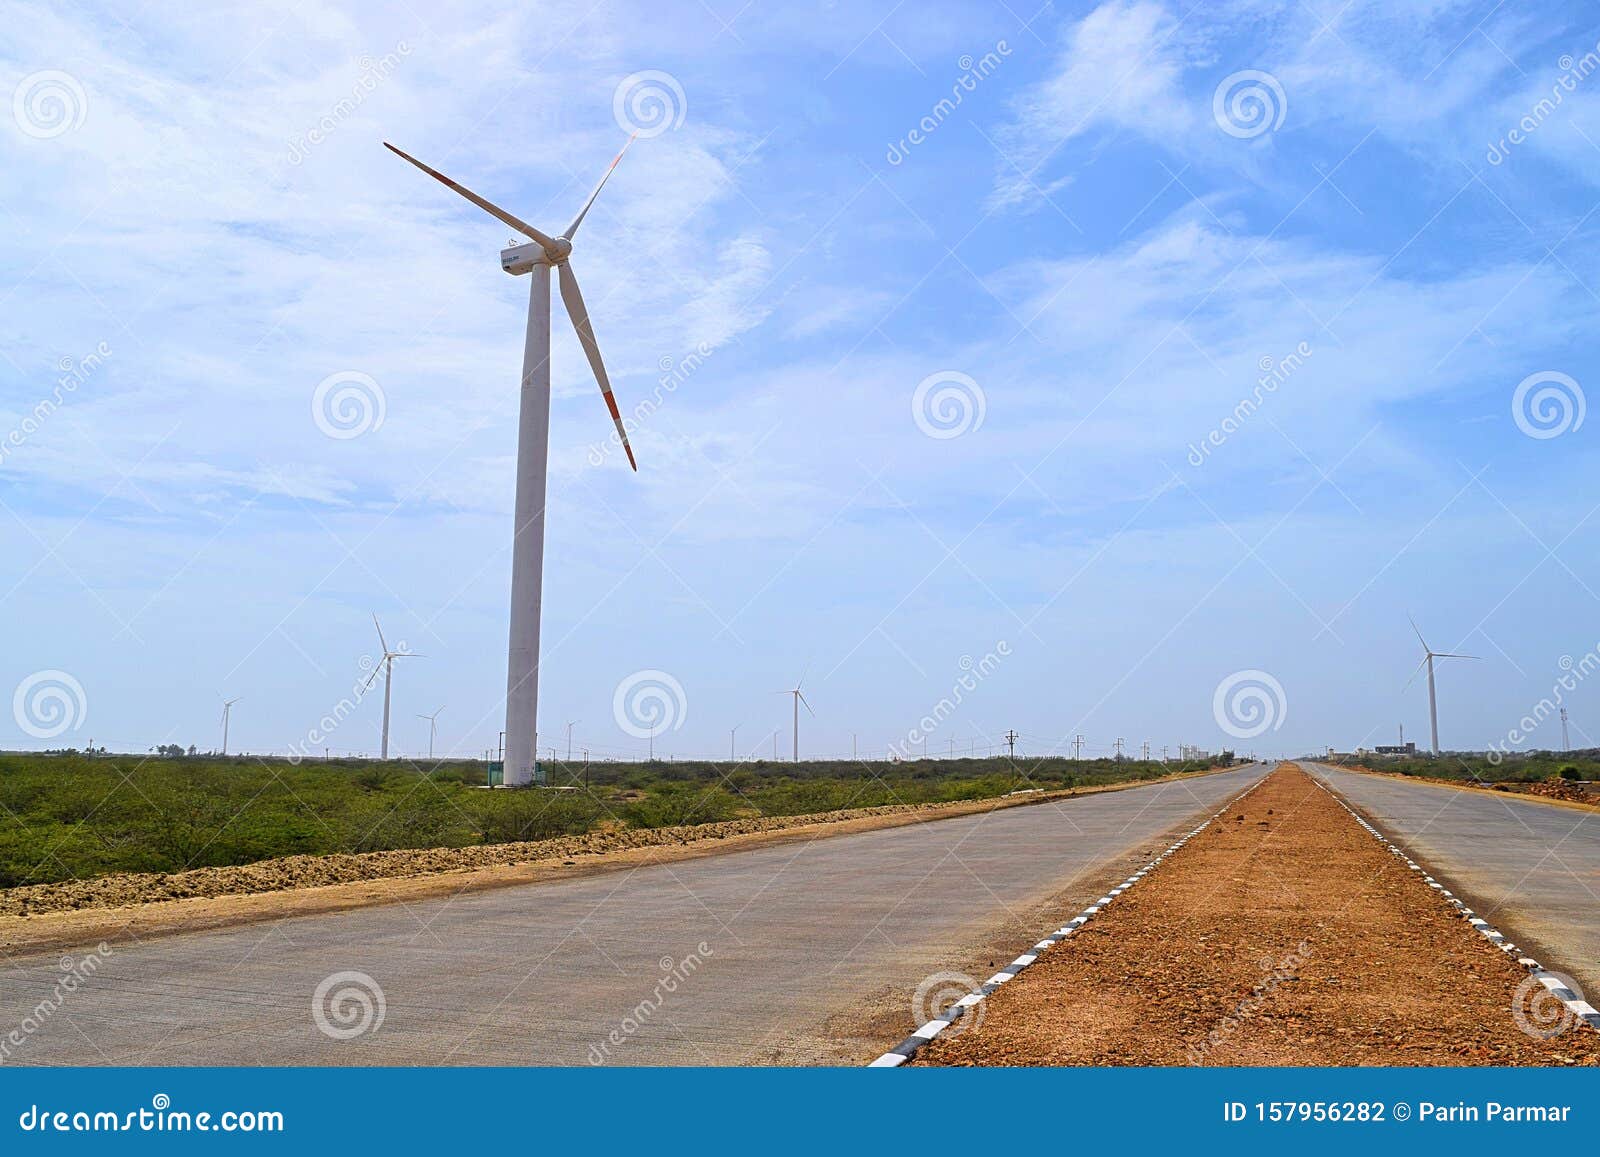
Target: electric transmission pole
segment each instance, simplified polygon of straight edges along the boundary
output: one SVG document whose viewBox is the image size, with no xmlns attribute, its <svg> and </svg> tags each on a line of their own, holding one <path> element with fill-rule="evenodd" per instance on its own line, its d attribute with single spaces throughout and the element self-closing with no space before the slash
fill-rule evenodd
<svg viewBox="0 0 1600 1157">
<path fill-rule="evenodd" d="M 1142 754 L 1141 758 L 1143 762 L 1149 762 L 1150 741 L 1145 741 L 1142 745 Z"/>
<path fill-rule="evenodd" d="M 1122 749 L 1124 740 L 1121 736 L 1115 739 L 1114 757 L 1116 762 L 1122 762 Z"/>
<path fill-rule="evenodd" d="M 1082 749 L 1084 736 L 1080 733 L 1075 736 L 1073 743 L 1074 751 L 1074 760 L 1081 760 L 1082 756 Z"/>
<path fill-rule="evenodd" d="M 1009 752 L 1009 756 L 1014 762 L 1015 754 L 1015 743 L 1018 736 L 1014 729 L 1010 729 L 1004 737 L 1008 744 Z"/>
</svg>

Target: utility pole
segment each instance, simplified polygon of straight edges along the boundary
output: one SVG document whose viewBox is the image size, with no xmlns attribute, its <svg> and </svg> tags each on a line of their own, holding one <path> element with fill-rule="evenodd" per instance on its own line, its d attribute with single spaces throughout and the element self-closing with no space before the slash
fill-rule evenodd
<svg viewBox="0 0 1600 1157">
<path fill-rule="evenodd" d="M 778 758 L 778 743 L 779 733 L 775 730 L 773 734 L 773 759 L 775 763 Z"/>
<path fill-rule="evenodd" d="M 1164 765 L 1168 762 L 1168 745 L 1162 745 L 1162 761 Z"/>
<path fill-rule="evenodd" d="M 1073 743 L 1074 749 L 1074 760 L 1081 760 L 1082 756 L 1082 749 L 1084 736 L 1080 733 L 1075 736 Z"/>
<path fill-rule="evenodd" d="M 1116 762 L 1121 762 L 1123 757 L 1122 751 L 1124 740 L 1121 736 L 1115 739 L 1114 758 Z"/>
<path fill-rule="evenodd" d="M 857 750 L 857 733 L 852 732 L 852 760 L 855 761 L 858 759 Z"/>
<path fill-rule="evenodd" d="M 1145 741 L 1142 745 L 1142 754 L 1141 758 L 1143 762 L 1148 762 L 1149 758 L 1150 746 L 1149 741 Z"/>
<path fill-rule="evenodd" d="M 1009 758 L 1014 761 L 1015 755 L 1015 743 L 1018 736 L 1014 729 L 1010 729 L 1004 737 L 1008 744 L 1009 752 Z"/>
<path fill-rule="evenodd" d="M 1562 733 L 1562 748 L 1564 752 L 1570 751 L 1570 747 L 1568 733 L 1568 710 L 1563 706 L 1560 710 L 1560 717 Z"/>
<path fill-rule="evenodd" d="M 648 758 L 650 762 L 654 762 L 654 751 L 653 744 L 655 727 L 652 723 L 649 740 L 649 756 Z"/>
<path fill-rule="evenodd" d="M 950 753 L 949 758 L 953 760 L 955 757 L 955 739 L 952 737 L 949 742 Z"/>
</svg>

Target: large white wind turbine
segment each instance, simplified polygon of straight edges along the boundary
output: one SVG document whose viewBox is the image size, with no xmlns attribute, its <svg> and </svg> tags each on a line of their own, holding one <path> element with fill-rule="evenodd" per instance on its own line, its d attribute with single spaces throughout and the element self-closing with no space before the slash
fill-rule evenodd
<svg viewBox="0 0 1600 1157">
<path fill-rule="evenodd" d="M 409 657 L 423 657 L 408 651 L 392 651 L 388 648 L 375 613 L 374 622 L 379 637 L 382 652 L 380 665 L 375 667 L 363 690 L 370 686 L 380 673 L 384 675 L 385 687 L 381 745 L 381 759 L 388 759 L 392 684 L 392 664 L 395 659 Z"/>
<path fill-rule="evenodd" d="M 1425 665 L 1427 672 L 1429 699 L 1432 755 L 1438 756 L 1440 750 L 1438 732 L 1434 660 L 1444 658 L 1478 659 L 1479 657 L 1465 654 L 1433 652 L 1421 635 L 1420 630 L 1412 618 L 1411 624 L 1424 650 L 1424 657 L 1406 685 L 1408 687 Z"/>
<path fill-rule="evenodd" d="M 561 296 L 603 395 L 631 467 L 638 469 L 576 278 L 569 264 L 573 237 L 625 151 L 620 152 L 562 235 L 551 237 L 386 142 L 386 147 L 532 241 L 501 251 L 502 270 L 514 276 L 530 274 L 530 293 L 521 384 L 506 711 L 506 745 L 503 783 L 523 786 L 535 780 L 539 643 L 550 402 L 550 269 L 558 269 Z"/>
</svg>

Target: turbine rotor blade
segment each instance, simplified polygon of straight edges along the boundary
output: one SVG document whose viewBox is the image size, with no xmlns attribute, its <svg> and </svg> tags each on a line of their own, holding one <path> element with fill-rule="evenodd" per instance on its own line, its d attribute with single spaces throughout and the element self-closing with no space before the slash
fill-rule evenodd
<svg viewBox="0 0 1600 1157">
<path fill-rule="evenodd" d="M 577 215 L 569 225 L 562 236 L 569 241 L 574 237 L 581 223 L 621 159 L 638 135 L 634 133 L 624 145 L 605 172 L 589 197 Z"/>
<path fill-rule="evenodd" d="M 803 694 L 797 691 L 796 693 L 801 703 L 805 705 L 809 713 L 814 717 L 815 713 L 808 701 L 805 698 Z"/>
<path fill-rule="evenodd" d="M 378 615 L 372 615 L 372 625 L 378 628 L 378 643 L 383 649 L 384 658 L 387 658 L 389 654 L 389 644 L 383 640 L 383 628 L 378 626 Z"/>
<path fill-rule="evenodd" d="M 1402 692 L 1407 689 L 1416 679 L 1428 662 L 1429 656 L 1425 656 L 1406 683 L 1402 688 Z"/>
<path fill-rule="evenodd" d="M 366 683 L 364 684 L 362 689 L 364 691 L 372 686 L 379 674 L 380 668 L 375 666 L 373 671 Z"/>
<path fill-rule="evenodd" d="M 384 141 L 384 146 L 501 221 L 538 243 L 548 251 L 554 247 L 554 240 L 547 235 L 518 218 L 389 143 Z"/>
<path fill-rule="evenodd" d="M 1414 632 L 1423 646 L 1426 652 L 1430 649 L 1423 638 L 1417 625 L 1413 617 L 1408 612 L 1408 619 L 1413 627 Z"/>
<path fill-rule="evenodd" d="M 1461 653 L 1435 653 L 1435 658 L 1459 658 L 1477 660 L 1481 660 L 1482 657 Z"/>
<path fill-rule="evenodd" d="M 609 380 L 576 277 L 568 262 L 563 261 L 558 265 L 561 296 L 598 383 L 632 469 L 637 472 L 637 466 Z"/>
</svg>

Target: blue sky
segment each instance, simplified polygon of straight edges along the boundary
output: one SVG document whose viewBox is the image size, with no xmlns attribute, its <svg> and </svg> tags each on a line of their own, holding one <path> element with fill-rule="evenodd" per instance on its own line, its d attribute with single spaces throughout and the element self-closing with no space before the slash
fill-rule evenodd
<svg viewBox="0 0 1600 1157">
<path fill-rule="evenodd" d="M 604 447 L 610 424 L 569 327 L 557 316 L 540 741 L 622 756 L 646 750 L 613 710 L 617 688 L 637 672 L 665 672 L 680 690 L 656 750 L 686 756 L 789 744 L 786 688 L 806 673 L 805 753 L 880 752 L 920 727 L 931 752 L 991 748 L 1013 727 L 1024 751 L 1188 743 L 1290 752 L 1426 734 L 1412 613 L 1435 647 L 1483 656 L 1439 669 L 1444 745 L 1497 743 L 1600 638 L 1600 533 L 1588 471 L 1598 425 L 1580 422 L 1600 302 L 1600 16 L 1580 5 L 1301 3 L 1178 4 L 771 4 L 708 0 L 668 5 L 221 5 L 200 14 L 22 3 L 0 31 L 0 86 L 14 98 L 0 129 L 0 527 L 0 601 L 6 626 L 0 691 L 53 671 L 74 679 L 67 730 L 48 738 L 26 704 L 0 716 L 0 746 L 216 744 L 221 697 L 235 695 L 234 748 L 286 751 L 352 690 L 375 646 L 370 614 L 423 657 L 395 677 L 395 747 L 417 752 L 438 705 L 441 750 L 481 752 L 502 726 L 515 412 L 526 286 L 497 267 L 507 230 L 380 148 L 387 138 L 543 228 L 563 225 L 641 116 L 666 110 L 629 153 L 585 225 L 574 258 L 623 410 L 661 398 L 635 425 L 638 476 Z M 1275 680 L 1265 733 L 1230 737 L 1213 696 L 1238 671 Z M 329 437 L 312 401 L 331 374 L 382 400 L 356 437 Z M 375 751 L 382 704 L 368 698 L 325 742 L 336 751 Z M 1574 745 L 1600 742 L 1600 688 L 1570 690 Z M 965 670 L 1000 647 L 999 661 L 954 697 Z M 959 709 L 921 728 L 942 698 Z"/>
</svg>

